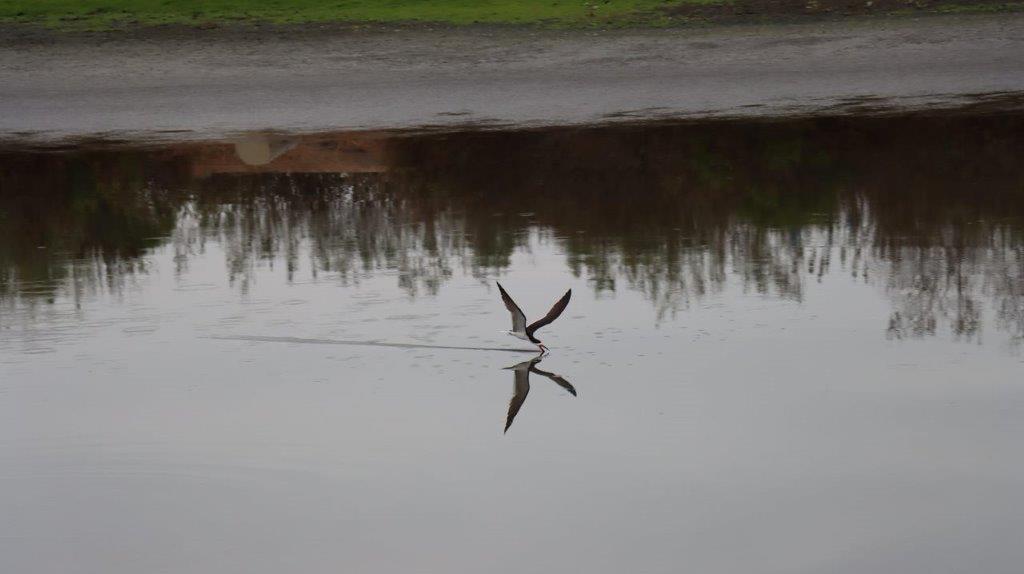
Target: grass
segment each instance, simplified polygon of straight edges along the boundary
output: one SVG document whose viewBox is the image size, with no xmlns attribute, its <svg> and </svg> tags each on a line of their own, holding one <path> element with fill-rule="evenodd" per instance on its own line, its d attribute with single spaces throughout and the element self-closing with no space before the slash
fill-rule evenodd
<svg viewBox="0 0 1024 574">
<path fill-rule="evenodd" d="M 0 0 L 0 24 L 22 23 L 66 30 L 98 30 L 138 26 L 169 24 L 204 25 L 234 23 L 257 23 L 292 24 L 337 22 L 354 24 L 431 23 L 458 25 L 478 23 L 588 27 L 658 26 L 680 21 L 669 17 L 663 8 L 684 5 L 724 5 L 745 0 Z M 1024 8 L 1022 1 L 984 2 L 966 1 L 940 5 L 933 11 L 949 13 L 1015 11 Z M 831 0 L 817 0 L 810 5 L 827 5 Z"/>
<path fill-rule="evenodd" d="M 475 23 L 504 24 L 558 24 L 571 26 L 657 20 L 663 17 L 657 8 L 667 5 L 665 0 L 0 0 L 0 22 L 32 23 L 57 28 L 108 28 L 126 24 L 156 25 L 161 24 L 192 24 L 232 22 L 306 23 L 315 22 L 386 23 L 409 22 L 432 22 L 459 25 Z M 722 0 L 683 0 L 695 3 L 714 3 Z"/>
</svg>

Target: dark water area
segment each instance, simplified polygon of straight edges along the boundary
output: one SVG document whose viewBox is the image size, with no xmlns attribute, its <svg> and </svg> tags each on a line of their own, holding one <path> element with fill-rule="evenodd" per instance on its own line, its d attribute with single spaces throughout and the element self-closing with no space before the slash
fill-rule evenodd
<svg viewBox="0 0 1024 574">
<path fill-rule="evenodd" d="M 1022 559 L 1024 465 L 1016 452 L 1024 423 L 1024 114 L 917 114 L 907 115 L 426 133 L 249 134 L 234 141 L 137 145 L 104 143 L 43 150 L 0 146 L 0 514 L 0 562 L 12 571 L 73 572 L 346 570 L 367 572 L 427 571 L 862 572 L 1014 571 Z M 498 279 L 533 319 L 570 287 L 574 296 L 565 314 L 541 332 L 552 353 L 538 361 L 504 333 L 510 322 L 493 283 Z"/>
<path fill-rule="evenodd" d="M 87 304 L 91 293 L 118 288 L 147 270 L 153 248 L 174 247 L 174 274 L 186 273 L 190 259 L 211 241 L 226 248 L 225 279 L 245 294 L 259 266 L 284 265 L 287 281 L 328 274 L 342 286 L 379 272 L 393 273 L 408 296 L 435 295 L 458 270 L 483 280 L 510 271 L 514 254 L 555 243 L 568 271 L 597 296 L 625 289 L 640 291 L 662 317 L 736 282 L 746 291 L 800 302 L 809 285 L 832 273 L 881 288 L 892 303 L 892 313 L 878 321 L 892 337 L 947 334 L 966 339 L 984 334 L 983 310 L 994 310 L 990 330 L 1017 344 L 1024 335 L 1020 230 L 1024 221 L 1024 116 L 925 117 L 698 124 L 424 135 L 352 134 L 298 137 L 255 135 L 234 143 L 2 154 L 2 300 L 13 309 L 54 303 L 59 293 L 74 293 L 76 305 Z M 246 164 L 234 146 L 266 161 L 263 165 Z"/>
</svg>

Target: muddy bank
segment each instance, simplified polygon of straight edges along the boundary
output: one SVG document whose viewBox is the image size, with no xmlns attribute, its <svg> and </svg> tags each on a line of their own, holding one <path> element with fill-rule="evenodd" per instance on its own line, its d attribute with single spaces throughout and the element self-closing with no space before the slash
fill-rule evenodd
<svg viewBox="0 0 1024 574">
<path fill-rule="evenodd" d="M 699 20 L 717 22 L 741 22 L 755 20 L 772 20 L 814 17 L 832 17 L 878 15 L 899 15 L 953 12 L 1007 12 L 1024 10 L 1024 2 L 997 2 L 950 0 L 734 0 L 729 2 L 711 3 L 684 3 L 664 8 L 664 13 L 672 17 L 688 20 Z"/>
<path fill-rule="evenodd" d="M 985 103 L 995 98 L 1014 105 L 1016 94 L 1024 91 L 1024 14 L 712 28 L 605 32 L 534 30 L 429 30 L 343 34 L 207 36 L 195 38 L 102 38 L 0 47 L 0 137 L 43 142 L 98 135 L 109 138 L 208 138 L 248 130 L 315 131 L 422 127 L 587 124 L 640 119 L 786 115 L 897 110 Z"/>
</svg>

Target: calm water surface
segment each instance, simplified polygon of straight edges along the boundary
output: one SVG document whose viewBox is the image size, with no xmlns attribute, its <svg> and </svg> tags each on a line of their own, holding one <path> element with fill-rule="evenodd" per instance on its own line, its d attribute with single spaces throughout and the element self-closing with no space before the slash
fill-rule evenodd
<svg viewBox="0 0 1024 574">
<path fill-rule="evenodd" d="M 430 134 L 249 135 L 236 142 L 0 151 L 0 522 L 0 571 L 41 573 L 409 572 L 1016 573 L 1024 561 L 1024 456 L 1024 116 L 938 115 Z M 532 320 L 571 287 L 574 296 L 564 316 L 538 334 L 554 352 L 532 365 L 522 342 L 498 332 L 510 326 L 494 280 L 500 279 Z M 509 422 L 510 401 L 523 403 Z"/>
</svg>

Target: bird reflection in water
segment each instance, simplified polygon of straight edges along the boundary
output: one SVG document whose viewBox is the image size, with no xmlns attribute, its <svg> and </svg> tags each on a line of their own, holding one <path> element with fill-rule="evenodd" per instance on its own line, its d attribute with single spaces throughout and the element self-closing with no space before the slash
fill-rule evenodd
<svg viewBox="0 0 1024 574">
<path fill-rule="evenodd" d="M 514 370 L 514 393 L 509 405 L 504 431 L 507 432 L 525 401 L 530 389 L 530 373 L 535 373 L 546 377 L 569 392 L 573 397 L 577 396 L 576 388 L 560 375 L 539 369 L 535 366 L 543 360 L 543 354 L 534 358 L 505 368 L 505 370 Z"/>
</svg>

